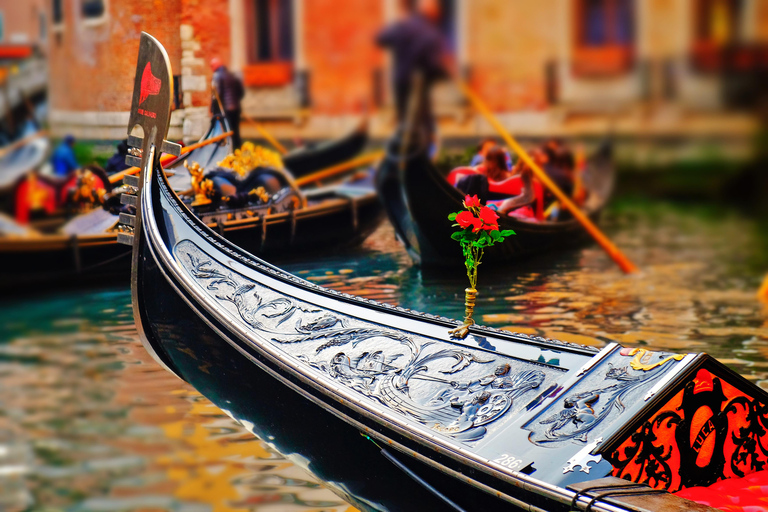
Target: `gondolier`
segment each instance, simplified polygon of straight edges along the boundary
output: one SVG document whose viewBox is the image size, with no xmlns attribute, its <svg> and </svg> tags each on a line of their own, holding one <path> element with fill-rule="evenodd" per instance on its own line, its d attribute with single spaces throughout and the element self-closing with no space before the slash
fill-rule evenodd
<svg viewBox="0 0 768 512">
<path fill-rule="evenodd" d="M 244 96 L 244 88 L 240 79 L 230 72 L 218 57 L 214 57 L 210 63 L 213 73 L 212 86 L 214 93 L 212 101 L 211 111 L 213 115 L 221 114 L 221 107 L 233 134 L 233 142 L 236 149 L 240 148 L 242 144 L 240 136 L 240 119 L 242 111 L 241 105 L 241 101 Z"/>
<path fill-rule="evenodd" d="M 424 123 L 431 135 L 435 130 L 429 94 L 430 85 L 448 75 L 447 67 L 445 63 L 446 54 L 442 37 L 436 24 L 441 15 L 438 3 L 433 0 L 422 0 L 418 2 L 407 0 L 403 2 L 406 17 L 385 28 L 377 35 L 376 44 L 392 51 L 394 62 L 393 83 L 397 120 L 401 122 L 405 120 L 408 103 L 414 81 L 414 74 L 421 73 L 426 84 L 422 89 L 423 97 L 420 102 L 422 109 L 417 124 Z"/>
</svg>

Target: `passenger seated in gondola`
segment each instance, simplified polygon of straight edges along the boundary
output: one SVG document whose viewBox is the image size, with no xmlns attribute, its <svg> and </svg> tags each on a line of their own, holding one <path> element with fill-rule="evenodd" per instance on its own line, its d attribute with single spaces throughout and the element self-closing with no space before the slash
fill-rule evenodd
<svg viewBox="0 0 768 512">
<path fill-rule="evenodd" d="M 455 169 L 449 176 L 449 181 L 460 190 L 466 194 L 471 195 L 476 195 L 484 202 L 488 200 L 489 196 L 489 187 L 505 180 L 511 176 L 507 169 L 505 153 L 501 148 L 494 146 L 486 150 L 484 159 L 481 164 L 473 167 Z"/>
<path fill-rule="evenodd" d="M 473 157 L 470 163 L 470 167 L 476 167 L 484 163 L 488 152 L 493 148 L 498 146 L 497 142 L 492 138 L 487 138 L 482 141 L 478 147 L 477 152 Z M 512 158 L 508 151 L 504 150 L 505 158 L 505 165 L 507 170 L 511 170 L 512 166 Z"/>
<path fill-rule="evenodd" d="M 541 219 L 543 213 L 542 204 L 543 194 L 541 186 L 533 180 L 531 172 L 520 163 L 514 167 L 513 172 L 507 172 L 506 167 L 506 151 L 498 146 L 488 150 L 484 163 L 475 167 L 462 167 L 452 170 L 446 179 L 465 194 L 476 195 L 483 202 L 498 208 L 504 205 L 503 213 L 513 213 L 517 216 Z M 532 206 L 519 211 L 514 211 L 525 206 Z"/>
<path fill-rule="evenodd" d="M 495 146 L 487 150 L 483 164 L 477 167 L 478 172 L 487 176 L 488 180 L 492 182 L 501 182 L 511 177 L 513 175 L 509 171 L 506 158 L 506 153 L 502 148 Z"/>
<path fill-rule="evenodd" d="M 531 168 L 520 159 L 513 168 L 512 175 L 519 176 L 522 183 L 522 188 L 520 194 L 504 200 L 496 206 L 499 213 L 506 214 L 523 207 L 531 205 L 537 198 L 534 190 L 533 175 Z M 536 150 L 531 153 L 532 157 L 537 164 L 541 165 L 546 157 L 541 150 Z"/>
<path fill-rule="evenodd" d="M 564 193 L 570 197 L 574 194 L 574 183 L 575 159 L 571 150 L 565 147 L 560 139 L 554 138 L 545 143 L 543 150 L 546 160 L 541 164 L 542 168 L 547 174 Z"/>
</svg>

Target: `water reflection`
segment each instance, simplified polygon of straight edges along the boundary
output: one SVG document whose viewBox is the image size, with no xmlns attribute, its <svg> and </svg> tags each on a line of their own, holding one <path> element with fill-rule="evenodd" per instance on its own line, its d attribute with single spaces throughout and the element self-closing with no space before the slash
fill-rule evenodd
<svg viewBox="0 0 768 512">
<path fill-rule="evenodd" d="M 252 510 L 307 511 L 346 511 L 355 510 L 248 432 L 188 386 L 158 367 L 141 347 L 133 322 L 128 291 L 71 295 L 3 307 L 0 323 L 4 326 L 0 348 L 0 511 L 42 510 L 101 511 L 166 510 L 190 512 L 226 512 Z"/>
<path fill-rule="evenodd" d="M 350 506 L 241 427 L 189 387 L 159 368 L 140 346 L 133 323 L 128 290 L 72 293 L 1 305 L 0 316 L 0 510 L 136 511 L 157 510 L 221 512 L 255 510 L 296 511 L 353 511 Z M 602 225 L 643 271 L 639 276 L 623 276 L 596 246 L 574 251 L 560 257 L 542 257 L 502 270 L 481 268 L 478 312 L 483 323 L 517 331 L 599 346 L 612 339 L 630 345 L 686 351 L 708 351 L 752 380 L 763 381 L 768 374 L 768 312 L 754 297 L 768 263 L 768 228 L 730 211 L 636 203 L 618 204 Z M 386 224 L 358 250 L 341 255 L 327 255 L 312 263 L 288 262 L 281 265 L 314 282 L 350 293 L 457 318 L 463 314 L 464 269 L 427 275 L 411 265 Z"/>
</svg>

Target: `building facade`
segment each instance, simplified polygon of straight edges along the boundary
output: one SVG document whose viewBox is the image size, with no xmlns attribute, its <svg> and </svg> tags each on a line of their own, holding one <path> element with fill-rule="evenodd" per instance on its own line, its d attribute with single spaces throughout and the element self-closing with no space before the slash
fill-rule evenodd
<svg viewBox="0 0 768 512">
<path fill-rule="evenodd" d="M 754 112 L 764 93 L 761 84 L 768 61 L 768 2 L 761 0 L 443 0 L 440 26 L 456 69 L 514 132 L 534 136 L 549 134 L 576 135 L 603 133 L 607 126 L 631 135 L 678 135 L 749 136 L 757 121 Z M 173 137 L 196 138 L 204 130 L 210 101 L 210 58 L 217 56 L 242 77 L 247 89 L 243 116 L 268 124 L 278 137 L 324 138 L 344 133 L 362 114 L 369 114 L 374 136 L 384 137 L 393 130 L 389 58 L 372 43 L 379 29 L 397 19 L 400 0 L 51 0 L 49 38 L 51 126 L 55 134 L 72 133 L 88 138 L 121 138 L 125 132 L 140 31 L 153 33 L 168 48 L 179 91 L 172 123 Z M 474 137 L 491 134 L 490 126 L 475 114 L 453 84 L 445 82 L 434 92 L 441 133 L 449 137 Z"/>
</svg>

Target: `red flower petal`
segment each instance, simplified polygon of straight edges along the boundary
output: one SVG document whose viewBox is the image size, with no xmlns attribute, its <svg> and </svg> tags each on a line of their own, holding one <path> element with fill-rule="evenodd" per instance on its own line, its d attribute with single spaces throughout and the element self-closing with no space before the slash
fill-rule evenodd
<svg viewBox="0 0 768 512">
<path fill-rule="evenodd" d="M 466 228 L 472 226 L 475 233 L 480 229 L 481 224 L 481 220 L 476 217 L 469 211 L 462 211 L 457 215 L 455 220 L 462 228 Z"/>
<path fill-rule="evenodd" d="M 467 208 L 475 207 L 479 207 L 480 203 L 479 199 L 477 195 L 472 196 L 466 195 L 465 199 L 464 200 L 464 206 Z"/>
<path fill-rule="evenodd" d="M 499 216 L 495 211 L 488 207 L 486 205 L 480 209 L 479 216 L 483 223 L 487 225 L 497 225 Z"/>
</svg>

